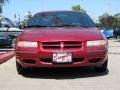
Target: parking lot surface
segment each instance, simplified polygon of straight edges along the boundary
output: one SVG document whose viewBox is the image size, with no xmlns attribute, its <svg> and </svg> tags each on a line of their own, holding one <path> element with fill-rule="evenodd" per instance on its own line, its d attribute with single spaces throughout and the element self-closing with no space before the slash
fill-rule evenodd
<svg viewBox="0 0 120 90">
<path fill-rule="evenodd" d="M 5 63 L 0 65 L 0 90 L 120 90 L 120 84 L 119 86 L 120 81 L 120 77 L 119 79 L 120 73 L 120 59 L 119 61 L 120 55 L 120 44 L 119 40 L 111 40 L 113 39 L 109 40 L 109 56 L 108 71 L 103 73 L 99 73 L 94 71 L 93 68 L 87 68 L 89 67 L 83 68 L 72 68 L 50 69 L 40 68 L 32 70 L 26 75 L 23 76 L 18 74 L 16 70 L 15 61 L 15 57 L 14 57 Z"/>
</svg>

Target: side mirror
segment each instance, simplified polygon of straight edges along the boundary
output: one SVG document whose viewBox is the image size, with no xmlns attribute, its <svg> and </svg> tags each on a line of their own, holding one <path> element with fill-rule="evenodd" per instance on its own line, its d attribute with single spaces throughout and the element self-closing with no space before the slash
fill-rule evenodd
<svg viewBox="0 0 120 90">
<path fill-rule="evenodd" d="M 101 28 L 104 26 L 101 24 L 96 24 L 96 27 Z"/>
<path fill-rule="evenodd" d="M 27 27 L 28 26 L 20 25 L 19 24 L 19 29 L 23 29 Z"/>
</svg>

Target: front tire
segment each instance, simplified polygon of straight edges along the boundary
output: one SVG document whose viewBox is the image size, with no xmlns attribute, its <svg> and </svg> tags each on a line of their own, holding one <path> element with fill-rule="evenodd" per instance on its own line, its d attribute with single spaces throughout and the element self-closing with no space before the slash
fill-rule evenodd
<svg viewBox="0 0 120 90">
<path fill-rule="evenodd" d="M 114 37 L 116 40 L 118 36 L 115 34 Z"/>
<path fill-rule="evenodd" d="M 118 34 L 117 39 L 120 39 L 120 35 L 119 36 Z"/>
<path fill-rule="evenodd" d="M 16 60 L 16 66 L 18 74 L 24 75 L 25 73 L 26 75 L 27 69 L 27 68 L 22 67 Z"/>
<path fill-rule="evenodd" d="M 107 71 L 108 59 L 107 57 L 107 59 L 104 63 L 103 65 L 98 67 L 99 66 L 95 66 L 95 70 L 99 72 L 103 72 Z"/>
</svg>

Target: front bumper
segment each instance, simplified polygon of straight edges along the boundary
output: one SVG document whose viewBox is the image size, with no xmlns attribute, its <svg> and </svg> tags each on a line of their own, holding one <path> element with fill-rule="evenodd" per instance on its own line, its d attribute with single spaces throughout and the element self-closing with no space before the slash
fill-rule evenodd
<svg viewBox="0 0 120 90">
<path fill-rule="evenodd" d="M 61 51 L 64 52 L 71 52 L 72 54 L 72 58 L 73 62 L 68 64 L 56 64 L 52 63 L 53 57 L 53 52 L 41 51 L 43 52 L 35 51 L 17 51 L 16 49 L 16 58 L 18 63 L 19 63 L 24 67 L 73 67 L 88 66 L 99 66 L 103 64 L 107 58 L 107 50 L 87 50 L 89 51 L 84 50 L 78 51 L 79 50 L 73 51 Z"/>
</svg>

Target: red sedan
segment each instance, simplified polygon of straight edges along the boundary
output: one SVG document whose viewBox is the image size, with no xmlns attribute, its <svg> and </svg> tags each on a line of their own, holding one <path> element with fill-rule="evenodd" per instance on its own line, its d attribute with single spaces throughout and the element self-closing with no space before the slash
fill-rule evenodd
<svg viewBox="0 0 120 90">
<path fill-rule="evenodd" d="M 106 71 L 107 69 L 108 54 L 107 56 L 108 48 L 108 46 L 106 37 L 99 31 L 94 23 L 89 16 L 85 13 L 83 13 L 75 11 L 51 11 L 49 12 L 43 12 L 35 14 L 24 30 L 24 32 L 18 36 L 16 46 L 16 64 L 17 70 L 19 74 L 24 74 L 28 68 L 33 67 L 71 67 L 90 66 L 95 67 L 96 70 L 101 71 Z"/>
</svg>

